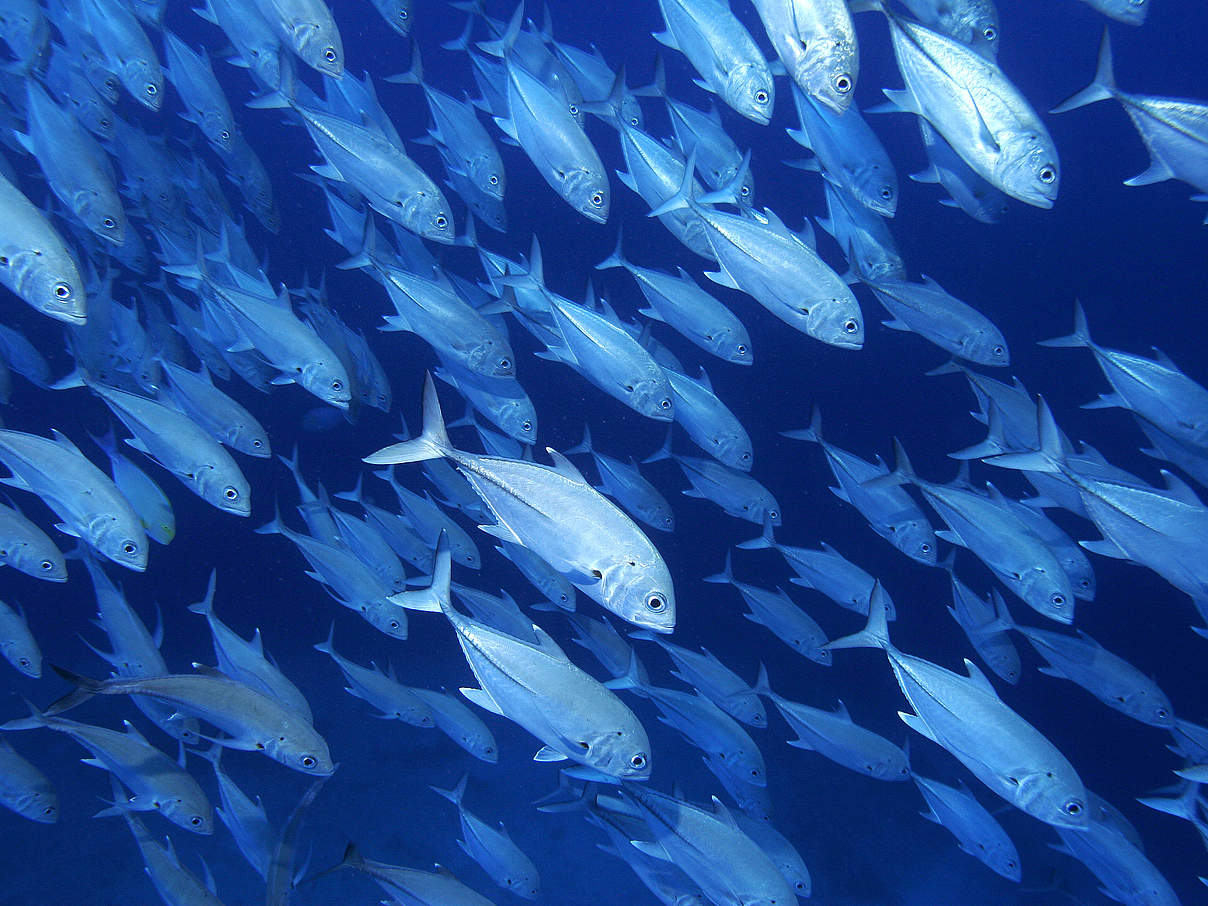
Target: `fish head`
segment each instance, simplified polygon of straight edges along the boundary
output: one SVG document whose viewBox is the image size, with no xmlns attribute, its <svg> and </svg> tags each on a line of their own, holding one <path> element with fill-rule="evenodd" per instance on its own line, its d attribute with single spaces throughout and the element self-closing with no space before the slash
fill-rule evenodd
<svg viewBox="0 0 1208 906">
<path fill-rule="evenodd" d="M 965 42 L 986 60 L 996 61 L 1000 46 L 1000 31 L 996 7 L 991 3 L 977 5 L 973 13 L 966 22 L 967 36 Z"/>
<path fill-rule="evenodd" d="M 619 563 L 620 581 L 608 582 L 606 577 L 604 592 L 607 607 L 632 624 L 660 633 L 669 634 L 673 631 L 676 619 L 675 596 L 670 572 L 661 557 L 656 564 L 643 564 L 633 560 L 624 560 Z"/>
<path fill-rule="evenodd" d="M 336 78 L 341 78 L 343 74 L 345 57 L 340 37 L 333 24 L 301 21 L 288 24 L 293 35 L 291 40 L 298 55 L 305 63 L 323 74 Z"/>
<path fill-rule="evenodd" d="M 644 115 L 637 98 L 633 93 L 626 91 L 621 97 L 618 114 L 623 123 L 632 128 L 644 130 Z"/>
<path fill-rule="evenodd" d="M 576 746 L 582 753 L 580 761 L 608 775 L 622 780 L 643 781 L 649 778 L 651 771 L 650 744 L 645 730 L 634 717 L 627 725 L 611 729 L 599 729 L 592 734 L 576 741 Z"/>
<path fill-rule="evenodd" d="M 744 472 L 749 472 L 753 464 L 753 452 L 749 438 L 742 435 L 715 437 L 712 453 L 722 463 L 734 469 Z"/>
<path fill-rule="evenodd" d="M 251 499 L 250 488 L 242 474 L 237 471 L 231 473 L 212 465 L 196 470 L 194 477 L 194 482 L 200 496 L 217 509 L 241 516 L 249 516 L 251 511 Z"/>
<path fill-rule="evenodd" d="M 460 739 L 461 745 L 475 757 L 487 763 L 494 764 L 498 762 L 498 752 L 497 745 L 494 739 L 489 733 L 466 731 L 461 734 Z"/>
<path fill-rule="evenodd" d="M 761 64 L 741 64 L 729 70 L 724 88 L 724 94 L 727 104 L 743 116 L 761 125 L 767 125 L 770 121 L 774 106 L 775 94 L 772 77 L 766 65 Z"/>
<path fill-rule="evenodd" d="M 421 237 L 450 246 L 455 239 L 455 225 L 446 200 L 440 192 L 435 194 L 421 193 L 424 197 L 416 207 L 413 224 L 409 224 Z"/>
<path fill-rule="evenodd" d="M 3 648 L 3 655 L 16 669 L 24 675 L 36 679 L 42 676 L 42 655 L 36 646 L 15 642 Z"/>
<path fill-rule="evenodd" d="M 388 636 L 400 640 L 407 639 L 408 629 L 406 611 L 401 607 L 384 600 L 370 605 L 361 605 L 360 612 L 364 619 L 381 632 Z"/>
<path fill-rule="evenodd" d="M 862 315 L 855 298 L 848 293 L 846 297 L 842 296 L 820 299 L 810 303 L 806 312 L 808 335 L 830 345 L 846 349 L 861 349 L 864 342 L 864 327 Z"/>
<path fill-rule="evenodd" d="M 1011 774 L 1005 777 L 1007 783 L 1015 789 L 1011 799 L 1018 808 L 1044 822 L 1056 827 L 1083 829 L 1089 826 L 1091 813 L 1087 805 L 1087 792 L 1069 767 L 1055 767 L 1050 770 L 1033 770 Z"/>
<path fill-rule="evenodd" d="M 349 378 L 343 366 L 337 361 L 329 362 L 317 360 L 302 367 L 296 381 L 307 390 L 320 399 L 339 409 L 346 410 L 352 398 Z"/>
<path fill-rule="evenodd" d="M 215 112 L 207 112 L 198 127 L 219 153 L 229 154 L 232 149 L 232 144 L 234 136 L 234 125 L 227 117 Z"/>
<path fill-rule="evenodd" d="M 152 64 L 148 61 L 136 60 L 126 69 L 124 81 L 132 96 L 145 107 L 153 111 L 158 111 L 162 106 L 164 90 L 164 85 L 162 72 L 158 64 Z"/>
<path fill-rule="evenodd" d="M 592 221 L 602 224 L 606 223 L 610 212 L 610 188 L 606 175 L 586 168 L 580 168 L 567 173 L 563 179 L 560 191 L 564 199 L 576 210 Z"/>
<path fill-rule="evenodd" d="M 884 217 L 890 218 L 895 217 L 899 194 L 896 174 L 875 164 L 861 169 L 853 181 L 853 193 L 860 203 Z"/>
<path fill-rule="evenodd" d="M 799 58 L 792 74 L 794 80 L 804 92 L 836 114 L 842 115 L 852 104 L 858 66 L 858 54 L 854 43 L 837 38 L 813 41 L 808 51 Z"/>
<path fill-rule="evenodd" d="M 484 194 L 496 200 L 502 201 L 505 193 L 505 174 L 499 166 L 499 159 L 493 155 L 485 155 L 477 157 L 470 161 L 468 169 L 471 180 L 478 190 Z"/>
<path fill-rule="evenodd" d="M 253 428 L 246 426 L 241 426 L 237 445 L 239 449 L 251 456 L 258 458 L 271 458 L 271 444 L 267 434 L 257 427 Z"/>
<path fill-rule="evenodd" d="M 1052 208 L 1058 194 L 1060 175 L 1057 153 L 1050 140 L 1034 133 L 1020 133 L 1005 140 L 1001 152 L 997 184 L 1008 194 L 1031 205 L 1044 209 Z"/>
<path fill-rule="evenodd" d="M 208 802 L 202 798 L 191 801 L 179 798 L 158 801 L 155 806 L 169 820 L 181 827 L 198 834 L 209 835 L 213 833 L 213 812 Z"/>
<path fill-rule="evenodd" d="M 88 539 L 92 546 L 104 556 L 114 562 L 133 570 L 140 572 L 144 571 L 147 563 L 148 547 L 146 536 L 140 526 L 127 526 L 113 516 L 94 536 Z"/>
<path fill-rule="evenodd" d="M 904 781 L 910 777 L 910 769 L 905 754 L 898 750 L 880 760 L 870 761 L 864 765 L 864 769 L 872 778 L 886 781 Z"/>
<path fill-rule="evenodd" d="M 66 561 L 62 553 L 53 544 L 45 545 L 34 545 L 26 543 L 15 549 L 11 547 L 8 554 L 8 561 L 13 567 L 26 574 L 46 581 L 61 582 L 68 581 Z"/>
<path fill-rule="evenodd" d="M 121 245 L 125 240 L 126 218 L 119 204 L 113 206 L 112 199 L 106 199 L 93 190 L 85 190 L 77 194 L 74 200 L 74 209 L 82 221 L 97 235 L 115 245 Z"/>
<path fill-rule="evenodd" d="M 57 822 L 59 818 L 59 806 L 57 794 L 52 788 L 33 790 L 7 801 L 8 805 L 24 817 L 35 822 L 45 824 L 52 824 Z"/>
<path fill-rule="evenodd" d="M 1039 612 L 1059 622 L 1068 625 L 1073 622 L 1075 599 L 1069 578 L 1060 569 L 1054 574 L 1041 567 L 1032 567 L 1020 577 L 1020 595 L 1028 604 Z"/>
<path fill-rule="evenodd" d="M 404 37 L 408 37 L 411 31 L 412 19 L 411 8 L 412 0 L 377 0 L 376 5 L 387 23 L 395 32 Z"/>
<path fill-rule="evenodd" d="M 82 279 L 73 261 L 66 257 L 59 261 L 57 256 L 44 253 L 25 261 L 19 260 L 17 256 L 0 261 L 0 269 L 16 272 L 16 287 L 20 295 L 44 314 L 68 324 L 81 325 L 86 322 L 86 296 Z M 25 274 L 21 275 L 22 264 L 25 264 Z"/>
<path fill-rule="evenodd" d="M 892 523 L 887 526 L 892 543 L 904 554 L 925 565 L 934 566 L 937 561 L 937 542 L 931 525 L 924 520 L 908 520 L 900 523 Z"/>
<path fill-rule="evenodd" d="M 675 519 L 674 514 L 669 505 L 664 501 L 653 501 L 650 506 L 643 507 L 642 518 L 648 525 L 660 531 L 673 532 L 675 527 Z"/>
<path fill-rule="evenodd" d="M 778 503 L 771 494 L 768 492 L 759 494 L 743 505 L 744 517 L 760 525 L 767 519 L 773 527 L 779 527 L 782 523 L 781 511 Z"/>
<path fill-rule="evenodd" d="M 1122 0 L 1111 4 L 1111 18 L 1130 25 L 1139 26 L 1144 23 L 1148 13 L 1149 5 L 1148 0 Z"/>
<path fill-rule="evenodd" d="M 722 327 L 707 334 L 705 338 L 714 354 L 724 360 L 735 364 L 750 365 L 754 361 L 750 339 L 745 330 L 728 327 Z"/>
<path fill-rule="evenodd" d="M 535 409 L 527 396 L 505 401 L 496 414 L 499 426 L 512 438 L 524 444 L 533 445 L 536 441 L 537 433 L 537 419 Z"/>
<path fill-rule="evenodd" d="M 1173 707 L 1165 695 L 1159 692 L 1155 693 L 1142 689 L 1125 701 L 1127 713 L 1139 720 L 1152 726 L 1167 728 L 1173 728 L 1175 719 Z"/>
<path fill-rule="evenodd" d="M 659 376 L 646 379 L 641 379 L 624 386 L 629 405 L 636 411 L 652 419 L 669 422 L 673 420 L 675 409 L 673 392 L 667 379 L 660 372 Z"/>
<path fill-rule="evenodd" d="M 257 80 L 266 88 L 274 90 L 279 89 L 282 83 L 282 63 L 280 55 L 280 45 L 274 41 L 266 44 L 247 48 L 246 53 L 249 58 L 246 62 Z"/>
<path fill-rule="evenodd" d="M 1007 367 L 1010 363 L 1010 355 L 1006 341 L 997 330 L 980 329 L 962 338 L 960 357 L 979 364 L 992 367 Z"/>
<path fill-rule="evenodd" d="M 326 776 L 332 774 L 335 768 L 326 743 L 313 728 L 294 726 L 279 731 L 282 735 L 275 736 L 264 743 L 264 750 L 267 755 L 278 762 L 302 773 L 318 776 Z"/>
<path fill-rule="evenodd" d="M 1094 600 L 1096 592 L 1096 579 L 1093 571 L 1088 564 L 1071 559 L 1062 563 L 1071 580 L 1075 597 L 1083 600 L 1090 601 Z"/>
<path fill-rule="evenodd" d="M 493 378 L 511 377 L 515 374 L 514 355 L 509 345 L 502 337 L 489 333 L 481 337 L 475 336 L 473 346 L 462 346 L 462 352 L 465 366 L 471 373 Z"/>
</svg>

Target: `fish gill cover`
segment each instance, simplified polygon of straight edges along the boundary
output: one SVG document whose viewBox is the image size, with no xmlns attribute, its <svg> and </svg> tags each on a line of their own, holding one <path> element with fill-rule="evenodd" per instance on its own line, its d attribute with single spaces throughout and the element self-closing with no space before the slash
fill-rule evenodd
<svg viewBox="0 0 1208 906">
<path fill-rule="evenodd" d="M 0 511 L 0 653 L 10 662 L 0 744 L 1 903 L 351 903 L 504 903 L 517 896 L 562 906 L 653 903 L 1013 904 L 1205 902 L 1207 783 L 1208 380 L 1204 209 L 1187 198 L 1208 193 L 1208 93 L 1203 6 L 1170 0 L 932 4 L 686 0 L 594 4 L 355 0 L 213 0 L 198 10 L 175 0 L 0 2 L 6 49 L 0 274 L 7 302 L 0 334 L 1 459 L 11 475 Z"/>
</svg>

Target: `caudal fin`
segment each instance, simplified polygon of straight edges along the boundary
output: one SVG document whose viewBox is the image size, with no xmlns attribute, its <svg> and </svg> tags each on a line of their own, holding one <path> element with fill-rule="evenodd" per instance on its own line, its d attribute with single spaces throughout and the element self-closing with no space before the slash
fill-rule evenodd
<svg viewBox="0 0 1208 906">
<path fill-rule="evenodd" d="M 442 530 L 439 536 L 436 550 L 434 567 L 431 582 L 427 588 L 402 592 L 391 596 L 386 600 L 408 610 L 427 612 L 444 612 L 452 609 L 450 596 L 451 576 L 451 556 L 447 534 Z"/>
<path fill-rule="evenodd" d="M 51 668 L 61 677 L 76 686 L 74 690 L 53 703 L 46 709 L 45 714 L 49 716 L 61 713 L 71 709 L 102 691 L 104 683 L 78 674 L 51 663 Z"/>
<path fill-rule="evenodd" d="M 452 789 L 444 789 L 434 786 L 429 786 L 432 790 L 460 807 L 464 794 L 468 778 L 468 774 L 463 774 L 457 785 Z"/>
<path fill-rule="evenodd" d="M 1097 69 L 1093 81 L 1086 87 L 1049 111 L 1055 114 L 1063 113 L 1095 102 L 1113 97 L 1116 91 L 1116 86 L 1113 69 L 1113 58 L 1108 30 L 1105 26 L 1099 49 Z"/>
<path fill-rule="evenodd" d="M 876 581 L 870 596 L 868 621 L 863 631 L 837 639 L 825 644 L 824 649 L 832 649 L 866 647 L 877 647 L 888 650 L 891 646 L 888 631 L 885 593 L 879 581 Z"/>
<path fill-rule="evenodd" d="M 1090 347 L 1094 345 L 1090 336 L 1085 313 L 1080 301 L 1075 300 L 1075 324 L 1073 333 L 1065 336 L 1039 341 L 1038 345 L 1049 347 Z"/>
<path fill-rule="evenodd" d="M 419 437 L 386 447 L 364 458 L 363 462 L 380 465 L 415 462 L 445 457 L 452 449 L 447 433 L 437 394 L 431 374 L 427 373 L 423 395 L 423 429 Z"/>
</svg>

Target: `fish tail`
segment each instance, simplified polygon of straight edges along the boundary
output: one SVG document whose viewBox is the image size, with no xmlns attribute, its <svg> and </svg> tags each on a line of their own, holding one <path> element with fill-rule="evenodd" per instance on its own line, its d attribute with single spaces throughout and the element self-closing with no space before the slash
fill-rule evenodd
<svg viewBox="0 0 1208 906">
<path fill-rule="evenodd" d="M 717 584 L 734 584 L 734 576 L 732 570 L 732 554 L 731 550 L 727 549 L 724 567 L 721 573 L 704 577 L 703 581 L 708 583 Z"/>
<path fill-rule="evenodd" d="M 447 433 L 437 394 L 430 372 L 426 376 L 423 397 L 423 428 L 419 437 L 386 447 L 364 458 L 364 462 L 379 465 L 414 462 L 446 457 L 452 449 Z"/>
<path fill-rule="evenodd" d="M 589 425 L 585 422 L 583 438 L 579 444 L 564 451 L 563 454 L 567 456 L 579 454 L 589 454 L 593 452 Z"/>
<path fill-rule="evenodd" d="M 893 441 L 895 453 L 895 469 L 889 473 L 872 478 L 862 482 L 862 486 L 869 488 L 875 488 L 892 487 L 915 482 L 917 477 L 904 448 L 899 439 L 895 437 Z"/>
<path fill-rule="evenodd" d="M 356 844 L 350 842 L 347 846 L 340 865 L 349 867 L 358 870 L 364 869 L 365 864 L 365 860 Z"/>
<path fill-rule="evenodd" d="M 611 255 L 599 263 L 595 265 L 594 270 L 602 270 L 621 267 L 622 268 L 628 267 L 629 262 L 624 258 L 622 245 L 623 231 L 619 227 L 615 247 Z"/>
<path fill-rule="evenodd" d="M 46 715 L 29 700 L 24 701 L 30 712 L 29 717 L 12 720 L 0 725 L 0 731 L 17 731 L 45 727 L 50 725 Z"/>
<path fill-rule="evenodd" d="M 672 438 L 673 432 L 671 427 L 669 426 L 664 442 L 654 453 L 642 460 L 643 464 L 672 459 L 674 458 L 672 451 Z"/>
<path fill-rule="evenodd" d="M 476 46 L 484 53 L 491 56 L 503 58 L 507 56 L 520 33 L 524 16 L 524 4 L 520 3 L 516 8 L 505 32 L 497 40 L 478 42 Z"/>
<path fill-rule="evenodd" d="M 604 682 L 606 688 L 616 691 L 627 690 L 639 695 L 646 697 L 639 671 L 640 663 L 636 654 L 631 650 L 626 675 Z"/>
<path fill-rule="evenodd" d="M 327 638 L 324 642 L 315 644 L 313 648 L 318 651 L 330 655 L 334 655 L 334 648 L 333 644 L 334 636 L 334 619 L 329 628 L 329 632 Z"/>
<path fill-rule="evenodd" d="M 1061 473 L 1065 455 L 1061 434 L 1046 400 L 1042 397 L 1038 397 L 1037 406 L 1037 418 L 1040 449 L 1032 452 L 1010 453 L 990 457 L 984 460 L 987 464 L 1014 469 L 1052 473 Z"/>
<path fill-rule="evenodd" d="M 774 698 L 775 694 L 771 687 L 768 673 L 765 665 L 761 662 L 759 666 L 758 676 L 756 682 L 751 690 L 757 695 L 770 698 Z"/>
<path fill-rule="evenodd" d="M 216 570 L 211 570 L 206 593 L 203 600 L 188 606 L 188 611 L 210 617 L 213 613 L 213 601 L 216 588 Z"/>
<path fill-rule="evenodd" d="M 54 664 L 50 664 L 51 668 L 61 677 L 76 686 L 74 690 L 51 704 L 46 710 L 47 715 L 59 714 L 72 708 L 103 691 L 104 686 L 102 682 L 78 674 Z"/>
<path fill-rule="evenodd" d="M 684 169 L 680 185 L 677 191 L 654 208 L 648 213 L 647 217 L 658 217 L 677 210 L 690 207 L 694 200 L 692 193 L 696 162 L 696 146 L 694 145 L 689 154 Z"/>
<path fill-rule="evenodd" d="M 1039 345 L 1047 347 L 1093 347 L 1093 342 L 1090 335 L 1085 312 L 1080 302 L 1075 300 L 1075 324 L 1073 333 L 1065 336 L 1039 341 Z"/>
<path fill-rule="evenodd" d="M 1093 80 L 1089 85 L 1052 109 L 1051 114 L 1063 113 L 1095 102 L 1113 97 L 1117 90 L 1114 76 L 1113 57 L 1108 30 L 1105 26 L 1098 54 L 1097 69 Z"/>
<path fill-rule="evenodd" d="M 631 93 L 636 97 L 643 97 L 666 98 L 666 83 L 665 64 L 661 49 L 655 53 L 654 72 L 650 83 L 634 88 Z"/>
<path fill-rule="evenodd" d="M 812 410 L 810 425 L 806 428 L 782 432 L 781 435 L 788 438 L 801 440 L 813 443 L 821 443 L 822 441 L 820 409 L 815 405 Z"/>
<path fill-rule="evenodd" d="M 386 77 L 384 81 L 389 83 L 423 85 L 424 71 L 418 45 L 413 38 L 411 42 L 411 64 L 408 70 L 402 73 Z"/>
<path fill-rule="evenodd" d="M 822 647 L 827 650 L 844 648 L 877 647 L 888 650 L 892 647 L 888 632 L 885 591 L 878 580 L 874 585 L 870 596 L 868 621 L 863 631 L 831 641 Z"/>
<path fill-rule="evenodd" d="M 432 578 L 427 589 L 401 592 L 388 598 L 391 603 L 409 610 L 425 612 L 438 612 L 445 613 L 453 610 L 450 596 L 451 580 L 451 554 L 446 532 L 442 530 L 438 539 Z"/>
<path fill-rule="evenodd" d="M 774 533 L 771 516 L 765 513 L 761 535 L 748 541 L 736 544 L 738 548 L 747 550 L 754 549 L 765 549 L 777 547 L 777 543 L 774 537 Z"/>
<path fill-rule="evenodd" d="M 468 774 L 463 774 L 456 786 L 452 789 L 444 789 L 434 786 L 429 786 L 432 790 L 450 801 L 460 808 L 464 794 L 468 778 Z"/>
</svg>

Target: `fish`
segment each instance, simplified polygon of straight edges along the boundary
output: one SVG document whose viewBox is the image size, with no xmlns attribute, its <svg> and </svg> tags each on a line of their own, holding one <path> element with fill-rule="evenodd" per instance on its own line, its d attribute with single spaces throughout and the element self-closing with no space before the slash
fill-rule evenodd
<svg viewBox="0 0 1208 906">
<path fill-rule="evenodd" d="M 546 560 L 584 592 L 627 621 L 668 634 L 675 625 L 675 599 L 670 573 L 657 549 L 623 512 L 592 488 L 568 459 L 549 449 L 556 465 L 552 466 L 469 453 L 451 447 L 434 384 L 430 375 L 426 377 L 423 396 L 424 429 L 417 439 L 386 447 L 364 459 L 372 464 L 388 464 L 448 458 L 471 483 L 495 516 L 498 524 L 479 527 L 495 537 L 524 546 Z"/>
<path fill-rule="evenodd" d="M 0 562 L 30 576 L 53 582 L 66 582 L 68 578 L 65 559 L 62 553 L 51 539 L 39 528 L 14 507 L 0 504 Z"/>
<path fill-rule="evenodd" d="M 964 785 L 953 787 L 922 776 L 915 772 L 911 776 L 927 805 L 924 817 L 948 830 L 956 839 L 961 849 L 977 858 L 995 872 L 1008 880 L 1019 882 L 1022 876 L 1020 856 L 1014 844 L 1001 826 Z"/>
<path fill-rule="evenodd" d="M 226 733 L 220 742 L 224 747 L 259 752 L 301 773 L 328 776 L 335 770 L 327 744 L 306 719 L 265 694 L 225 676 L 216 670 L 199 665 L 197 673 L 139 677 L 118 676 L 105 680 L 96 680 L 53 665 L 56 673 L 75 686 L 75 690 L 51 705 L 46 712 L 50 717 L 61 713 L 96 695 L 143 695 L 176 705 Z"/>
<path fill-rule="evenodd" d="M 16 609 L 0 600 L 0 653 L 13 667 L 26 676 L 33 678 L 40 678 L 42 674 L 42 656 L 38 645 L 30 630 L 25 612 L 18 604 Z"/>
<path fill-rule="evenodd" d="M 57 793 L 48 778 L 36 767 L 20 755 L 5 738 L 0 737 L 0 803 L 21 816 L 41 824 L 57 823 L 60 813 Z"/>
<path fill-rule="evenodd" d="M 489 874 L 498 886 L 528 900 L 536 900 L 541 891 L 538 869 L 512 840 L 500 821 L 499 828 L 494 828 L 467 810 L 462 803 L 468 775 L 464 775 L 453 789 L 430 788 L 457 806 L 463 840 L 458 840 L 458 845 Z"/>
<path fill-rule="evenodd" d="M 65 324 L 83 324 L 87 315 L 87 293 L 72 251 L 50 222 L 12 182 L 0 175 L 0 282 L 34 309 Z"/>
<path fill-rule="evenodd" d="M 859 47 L 851 12 L 842 0 L 826 0 L 816 3 L 805 0 L 754 0 L 753 4 L 764 26 L 766 33 L 789 76 L 800 89 L 838 114 L 843 114 L 851 105 L 859 69 Z"/>
<path fill-rule="evenodd" d="M 971 661 L 965 660 L 966 677 L 921 658 L 901 652 L 890 641 L 886 620 L 885 598 L 877 582 L 870 598 L 869 620 L 862 632 L 830 642 L 829 648 L 878 647 L 885 651 L 900 687 L 915 713 L 898 712 L 900 717 L 911 728 L 948 750 L 991 790 L 1022 811 L 1053 827 L 1077 831 L 1086 829 L 1091 819 L 1086 789 L 1073 766 L 1048 739 L 1001 700 L 986 677 Z"/>
<path fill-rule="evenodd" d="M 252 4 L 282 43 L 303 62 L 323 75 L 338 79 L 344 74 L 345 56 L 341 36 L 330 11 L 323 0 L 253 0 Z"/>
<path fill-rule="evenodd" d="M 462 688 L 462 695 L 480 707 L 513 721 L 545 743 L 533 758 L 540 762 L 575 761 L 583 768 L 566 768 L 613 784 L 623 779 L 646 780 L 651 770 L 650 743 L 641 722 L 611 691 L 573 664 L 546 632 L 533 623 L 536 644 L 523 641 L 460 614 L 453 607 L 448 593 L 451 561 L 446 541 L 439 543 L 431 595 L 399 602 L 414 609 L 442 612 L 457 634 L 458 642 L 481 688 Z"/>
<path fill-rule="evenodd" d="M 78 537 L 105 557 L 139 573 L 146 569 L 148 548 L 141 520 L 110 479 L 87 459 L 69 438 L 55 430 L 53 439 L 0 428 L 0 458 L 13 474 L 0 482 L 34 493 L 43 498 L 62 519 L 61 530 Z"/>
</svg>

